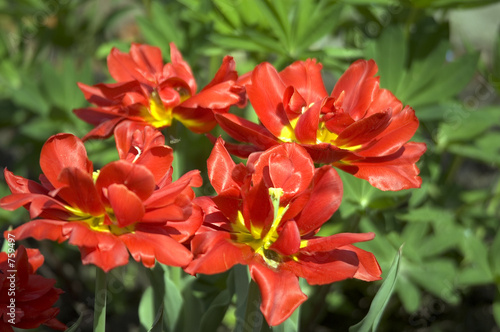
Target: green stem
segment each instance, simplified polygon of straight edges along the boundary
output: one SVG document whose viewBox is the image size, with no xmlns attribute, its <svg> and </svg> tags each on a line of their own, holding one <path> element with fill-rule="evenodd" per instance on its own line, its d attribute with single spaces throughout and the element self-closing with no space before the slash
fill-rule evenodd
<svg viewBox="0 0 500 332">
<path fill-rule="evenodd" d="M 258 285 L 251 279 L 250 284 L 248 291 L 247 302 L 244 320 L 243 324 L 243 331 L 253 332 L 270 331 L 270 329 L 262 314 L 260 310 L 260 305 L 261 301 L 260 292 Z"/>
<path fill-rule="evenodd" d="M 106 309 L 107 287 L 107 274 L 101 269 L 97 267 L 96 270 L 96 281 L 95 294 L 94 317 L 94 332 L 105 332 L 106 318 Z"/>
</svg>

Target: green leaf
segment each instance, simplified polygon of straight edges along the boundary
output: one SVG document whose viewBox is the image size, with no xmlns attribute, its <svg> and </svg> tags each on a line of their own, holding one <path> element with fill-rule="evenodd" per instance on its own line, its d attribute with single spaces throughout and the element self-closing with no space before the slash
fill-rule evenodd
<svg viewBox="0 0 500 332">
<path fill-rule="evenodd" d="M 165 320 L 170 331 L 176 331 L 176 325 L 179 319 L 184 300 L 183 299 L 181 293 L 180 285 L 175 284 L 172 277 L 172 269 L 181 269 L 177 267 L 169 267 L 161 264 L 164 274 L 164 295 L 163 300 L 164 312 Z"/>
<path fill-rule="evenodd" d="M 12 88 L 16 89 L 20 87 L 21 83 L 21 78 L 17 67 L 11 59 L 6 59 L 0 62 L 0 84 L 5 84 Z"/>
<path fill-rule="evenodd" d="M 179 269 L 174 267 L 169 267 L 158 263 L 153 269 L 148 270 L 151 284 L 144 293 L 141 299 L 139 307 L 139 316 L 141 324 L 145 329 L 149 329 L 155 322 L 156 314 L 163 308 L 162 312 L 163 320 L 166 326 L 164 330 L 172 331 L 176 330 L 184 300 L 181 294 L 182 289 L 182 285 L 178 285 L 173 281 L 171 269 Z"/>
<path fill-rule="evenodd" d="M 500 255 L 497 253 L 500 253 L 500 232 L 497 232 L 489 250 L 490 264 L 493 273 L 498 277 L 500 277 Z"/>
<path fill-rule="evenodd" d="M 207 309 L 205 310 L 203 315 L 201 318 L 201 322 L 200 326 L 203 327 L 203 330 L 211 331 L 215 331 L 220 325 L 229 306 L 231 302 L 232 296 L 231 292 L 227 288 L 218 293 L 218 294 Z"/>
<path fill-rule="evenodd" d="M 290 317 L 281 324 L 272 328 L 272 332 L 298 332 L 299 330 L 299 324 L 300 310 L 302 306 L 299 306 L 292 314 Z"/>
<path fill-rule="evenodd" d="M 403 78 L 405 71 L 405 65 L 407 49 L 405 37 L 404 37 L 402 28 L 398 26 L 390 26 L 385 28 L 379 38 L 374 41 L 375 44 L 367 49 L 367 57 L 375 59 L 379 69 L 380 81 L 381 87 L 391 90 L 395 95 L 399 95 L 397 92 L 401 81 Z"/>
<path fill-rule="evenodd" d="M 2 252 L 7 253 L 9 248 L 9 243 L 7 239 L 7 238 L 4 237 L 4 239 L 0 252 Z M 9 226 L 8 231 L 12 230 L 12 226 Z"/>
<path fill-rule="evenodd" d="M 419 253 L 422 258 L 426 258 L 439 255 L 451 249 L 456 247 L 460 242 L 462 238 L 462 233 L 460 229 L 453 227 L 454 228 L 447 227 L 447 231 L 433 236 L 427 237 L 421 244 Z"/>
<path fill-rule="evenodd" d="M 457 274 L 457 270 L 454 262 L 449 259 L 442 258 L 431 260 L 425 260 L 424 262 L 417 264 L 408 264 L 407 269 L 409 276 L 414 282 L 422 287 L 422 288 L 449 303 L 456 304 L 460 301 L 460 297 L 457 293 L 455 287 L 455 279 Z"/>
<path fill-rule="evenodd" d="M 152 326 L 148 331 L 149 332 L 163 332 L 163 327 L 162 329 L 163 323 L 163 303 L 158 310 Z"/>
<path fill-rule="evenodd" d="M 214 0 L 213 3 L 217 9 L 215 12 L 219 19 L 216 20 L 216 24 L 225 24 L 227 32 L 234 31 L 239 31 L 242 26 L 242 22 L 240 18 L 240 12 L 234 1 L 224 0 Z"/>
<path fill-rule="evenodd" d="M 396 286 L 396 291 L 405 309 L 408 313 L 416 312 L 419 308 L 421 303 L 421 296 L 419 288 L 409 279 L 405 276 L 404 265 L 403 265 L 401 273 Z"/>
<path fill-rule="evenodd" d="M 385 308 L 389 301 L 395 286 L 398 276 L 402 251 L 402 247 L 400 247 L 386 276 L 381 286 L 371 304 L 368 314 L 357 324 L 349 328 L 349 332 L 363 332 L 376 331 Z"/>
<path fill-rule="evenodd" d="M 160 2 L 152 2 L 151 8 L 152 20 L 153 23 L 157 29 L 159 31 L 165 36 L 168 41 L 174 42 L 179 49 L 182 49 L 187 46 L 185 45 L 185 37 L 183 33 L 184 29 L 181 29 L 177 23 L 177 18 L 172 16 L 165 6 L 162 6 Z M 169 48 L 168 44 L 163 46 Z"/>
<path fill-rule="evenodd" d="M 493 277 L 488 258 L 488 250 L 483 240 L 476 235 L 467 231 L 462 242 L 462 250 L 465 255 L 463 265 L 468 264 L 468 267 L 463 270 L 460 274 L 458 280 L 460 284 L 468 285 L 475 284 L 481 284 L 492 281 Z"/>
<path fill-rule="evenodd" d="M 36 118 L 24 124 L 20 127 L 20 132 L 26 136 L 32 138 L 41 142 L 43 142 L 50 136 L 59 132 L 59 128 L 64 124 L 59 120 L 54 120 L 47 118 Z"/>
<path fill-rule="evenodd" d="M 360 232 L 372 232 L 376 234 L 376 238 L 370 241 L 357 244 L 356 245 L 368 251 L 373 252 L 381 264 L 383 266 L 382 262 L 387 262 L 388 267 L 393 259 L 393 255 L 394 248 L 390 245 L 388 245 L 388 240 L 385 234 L 388 233 L 384 230 L 383 226 L 370 220 L 367 216 L 363 216 L 359 225 Z"/>
<path fill-rule="evenodd" d="M 500 326 L 500 299 L 496 298 L 498 299 L 493 303 L 493 315 L 497 325 Z"/>
<path fill-rule="evenodd" d="M 406 103 L 415 107 L 420 105 L 414 99 L 420 92 L 426 89 L 428 84 L 432 82 L 438 74 L 439 71 L 435 68 L 440 68 L 443 64 L 446 58 L 446 53 L 450 48 L 449 43 L 445 41 L 441 41 L 439 45 L 433 49 L 431 53 L 419 59 L 416 59 L 412 62 L 411 67 L 406 76 L 405 83 L 398 92 L 398 97 Z"/>
<path fill-rule="evenodd" d="M 429 206 L 425 206 L 420 208 L 412 210 L 404 214 L 397 214 L 398 219 L 404 220 L 410 222 L 437 222 L 435 221 L 444 222 L 451 222 L 455 219 L 453 213 L 448 210 L 436 207 Z"/>
<path fill-rule="evenodd" d="M 454 117 L 448 117 L 448 119 L 440 125 L 438 135 L 438 145 L 443 147 L 452 142 L 461 142 L 465 141 L 467 142 L 485 133 L 493 124 L 497 122 L 500 117 L 500 109 L 493 108 L 483 108 L 476 110 L 468 110 L 464 113 L 454 115 Z"/>
<path fill-rule="evenodd" d="M 185 36 L 177 21 L 178 17 L 172 16 L 165 5 L 163 5 L 159 2 L 151 2 L 151 17 L 137 17 L 137 23 L 143 36 L 149 44 L 159 47 L 162 51 L 162 55 L 168 55 L 170 50 L 169 43 L 174 42 L 179 49 L 183 49 L 187 46 Z"/>
<path fill-rule="evenodd" d="M 260 10 L 260 15 L 264 17 L 270 26 L 271 30 L 278 40 L 281 47 L 286 50 L 290 50 L 290 24 L 287 17 L 288 16 L 287 9 L 283 5 L 284 1 L 256 0 L 253 1 L 259 6 Z"/>
<path fill-rule="evenodd" d="M 500 133 L 496 132 L 488 132 L 477 139 L 470 144 L 458 143 L 452 144 L 446 148 L 448 151 L 460 156 L 481 161 L 486 163 L 490 163 L 496 165 L 500 165 Z"/>
<path fill-rule="evenodd" d="M 499 2 L 496 0 L 411 0 L 413 5 L 418 8 L 452 8 L 477 7 Z"/>
<path fill-rule="evenodd" d="M 250 278 L 247 266 L 241 265 L 238 264 L 232 268 L 235 277 L 231 279 L 234 281 L 234 289 L 236 296 L 236 308 L 235 312 L 236 318 L 236 324 L 235 331 L 241 330 L 242 332 L 243 328 L 244 320 L 246 308 L 246 302 L 250 280 Z"/>
<path fill-rule="evenodd" d="M 146 329 L 149 327 L 154 325 L 155 319 L 154 313 L 156 312 L 155 306 L 152 286 L 148 286 L 144 292 L 140 300 L 138 310 L 139 320 L 142 326 Z"/>
<path fill-rule="evenodd" d="M 346 4 L 349 5 L 382 5 L 386 6 L 391 5 L 397 5 L 399 1 L 395 0 L 342 0 L 341 2 Z"/>
<path fill-rule="evenodd" d="M 264 51 L 262 45 L 256 41 L 246 38 L 229 36 L 215 35 L 208 36 L 212 42 L 219 46 L 224 48 L 245 50 L 250 51 Z"/>
<path fill-rule="evenodd" d="M 44 84 L 42 88 L 46 94 L 47 99 L 51 104 L 56 106 L 60 109 L 70 114 L 71 110 L 83 106 L 85 103 L 85 99 L 83 94 L 77 86 L 77 82 L 80 81 L 80 77 L 83 81 L 90 81 L 89 76 L 91 72 L 90 67 L 90 61 L 86 61 L 78 72 L 77 69 L 76 60 L 69 56 L 63 58 L 60 67 L 56 69 L 52 64 L 47 62 L 42 65 L 42 80 Z"/>
<path fill-rule="evenodd" d="M 474 52 L 463 56 L 454 62 L 449 63 L 437 70 L 434 80 L 427 85 L 425 90 L 421 90 L 419 94 L 414 95 L 410 100 L 413 106 L 428 104 L 435 102 L 441 101 L 445 99 L 456 95 L 470 82 L 476 70 L 476 65 L 479 58 L 479 52 Z"/>
<path fill-rule="evenodd" d="M 83 314 L 80 314 L 80 315 L 76 322 L 69 327 L 69 328 L 64 331 L 66 332 L 77 332 L 81 330 L 80 327 L 80 325 L 83 319 Z"/>
</svg>

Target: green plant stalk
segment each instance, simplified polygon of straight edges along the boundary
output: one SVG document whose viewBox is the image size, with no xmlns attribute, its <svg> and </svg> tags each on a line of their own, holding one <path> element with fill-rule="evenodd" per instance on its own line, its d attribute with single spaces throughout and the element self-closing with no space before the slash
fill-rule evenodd
<svg viewBox="0 0 500 332">
<path fill-rule="evenodd" d="M 251 280 L 248 291 L 247 301 L 246 308 L 243 325 L 244 331 L 253 332 L 267 331 L 270 330 L 260 310 L 260 305 L 261 301 L 259 288 L 255 281 Z"/>
<path fill-rule="evenodd" d="M 97 267 L 96 270 L 96 282 L 95 293 L 94 316 L 94 321 L 93 332 L 105 332 L 106 318 L 106 311 L 107 289 L 107 274 L 101 269 Z"/>
</svg>

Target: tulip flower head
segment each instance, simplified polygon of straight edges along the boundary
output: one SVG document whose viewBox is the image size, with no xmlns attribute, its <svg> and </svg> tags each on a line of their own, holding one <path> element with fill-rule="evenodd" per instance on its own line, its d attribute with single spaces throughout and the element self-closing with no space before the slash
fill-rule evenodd
<svg viewBox="0 0 500 332">
<path fill-rule="evenodd" d="M 274 326 L 283 322 L 308 297 L 300 290 L 298 277 L 304 278 L 311 284 L 325 284 L 349 278 L 356 278 L 369 281 L 380 279 L 380 269 L 373 255 L 353 246 L 352 243 L 371 240 L 375 234 L 338 234 L 327 237 L 315 236 L 322 224 L 326 222 L 339 207 L 342 194 L 342 186 L 339 176 L 331 166 L 324 166 L 315 170 L 313 162 L 305 149 L 294 143 L 287 143 L 250 155 L 246 166 L 234 163 L 225 148 L 223 141 L 219 138 L 208 161 L 209 178 L 217 193 L 215 197 L 200 197 L 196 201 L 206 213 L 204 223 L 191 242 L 194 259 L 185 270 L 192 274 L 198 273 L 211 274 L 224 272 L 236 264 L 248 265 L 252 279 L 258 284 L 262 297 L 261 310 L 269 324 Z"/>
<path fill-rule="evenodd" d="M 197 94 L 197 85 L 189 65 L 183 59 L 181 54 L 172 42 L 170 48 L 171 63 L 163 64 L 162 55 L 159 48 L 147 45 L 133 44 L 128 54 L 114 48 L 107 59 L 109 72 L 116 82 L 111 84 L 99 84 L 92 86 L 79 83 L 80 88 L 89 102 L 98 106 L 73 110 L 75 114 L 83 120 L 96 126 L 82 139 L 109 137 L 118 123 L 125 121 L 130 121 L 148 124 L 156 128 L 162 128 L 171 126 L 174 119 L 178 120 L 193 132 L 202 133 L 209 131 L 216 125 L 213 112 L 226 112 L 230 106 L 243 103 L 243 88 L 235 84 L 237 77 L 234 60 L 229 56 L 225 57 L 221 66 L 212 81 Z"/>
<path fill-rule="evenodd" d="M 23 178 L 5 170 L 5 177 L 12 194 L 0 199 L 0 207 L 11 211 L 23 206 L 29 210 L 32 220 L 10 231 L 19 240 L 29 237 L 52 240 L 60 242 L 66 241 L 80 248 L 83 264 L 95 264 L 106 272 L 117 266 L 128 264 L 129 251 L 136 261 L 141 261 L 147 267 L 152 267 L 157 260 L 166 265 L 185 266 L 191 261 L 192 255 L 181 242 L 186 241 L 200 226 L 202 218 L 199 208 L 192 203 L 194 193 L 191 187 L 202 185 L 199 171 L 191 171 L 172 183 L 171 178 L 172 150 L 163 144 L 164 137 L 150 126 L 138 131 L 135 123 L 122 123 L 115 132 L 119 153 L 122 159 L 108 164 L 94 172 L 92 162 L 88 159 L 83 142 L 72 134 L 59 134 L 51 137 L 42 148 L 40 163 L 43 173 L 40 177 L 41 184 Z"/>
<path fill-rule="evenodd" d="M 383 190 L 398 190 L 419 187 L 421 182 L 419 170 L 415 164 L 426 149 L 425 143 L 408 142 L 417 129 L 419 123 L 412 108 L 403 105 L 390 91 L 379 87 L 379 78 L 374 76 L 377 71 L 377 67 L 374 61 L 359 60 L 352 64 L 339 79 L 330 95 L 326 91 L 321 76 L 322 65 L 310 59 L 306 61 L 297 61 L 279 73 L 268 63 L 262 63 L 255 68 L 246 87 L 249 99 L 263 125 L 256 124 L 231 114 L 217 114 L 216 118 L 223 129 L 236 140 L 252 144 L 243 148 L 230 146 L 230 151 L 238 156 L 247 157 L 250 152 L 264 150 L 272 146 L 286 142 L 295 142 L 303 146 L 317 163 L 329 164 L 368 181 L 374 186 Z"/>
<path fill-rule="evenodd" d="M 15 252 L 13 256 L 4 252 L 0 252 L 0 295 L 0 331 L 13 332 L 13 327 L 23 329 L 33 329 L 43 325 L 55 330 L 64 330 L 68 327 L 55 318 L 60 312 L 59 308 L 53 307 L 60 295 L 63 291 L 53 286 L 57 282 L 53 279 L 48 279 L 35 273 L 44 262 L 44 258 L 38 249 L 27 249 L 21 245 Z"/>
</svg>

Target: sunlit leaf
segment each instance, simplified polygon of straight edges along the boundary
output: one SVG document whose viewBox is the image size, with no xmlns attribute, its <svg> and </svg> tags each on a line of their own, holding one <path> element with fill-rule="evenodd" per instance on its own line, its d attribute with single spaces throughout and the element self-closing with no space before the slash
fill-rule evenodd
<svg viewBox="0 0 500 332">
<path fill-rule="evenodd" d="M 395 286 L 398 276 L 402 251 L 402 246 L 396 255 L 390 268 L 384 279 L 382 285 L 378 291 L 371 304 L 368 314 L 357 324 L 349 328 L 349 332 L 361 332 L 376 331 L 385 308 L 389 301 Z"/>
</svg>

